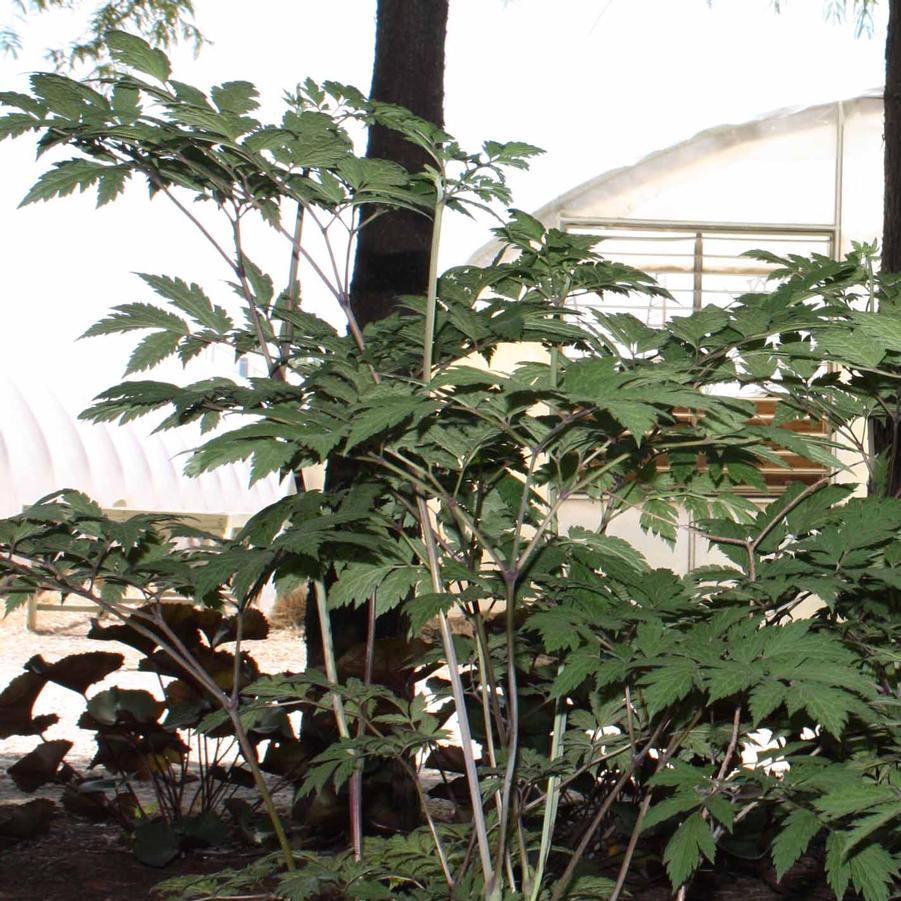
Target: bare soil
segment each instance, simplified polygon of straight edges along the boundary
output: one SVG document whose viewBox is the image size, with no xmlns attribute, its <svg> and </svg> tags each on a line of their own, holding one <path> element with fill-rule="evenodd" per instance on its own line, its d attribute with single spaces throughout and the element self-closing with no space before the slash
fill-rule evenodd
<svg viewBox="0 0 901 901">
<path fill-rule="evenodd" d="M 0 850 L 0 900 L 5 901 L 138 901 L 159 897 L 152 890 L 160 881 L 182 874 L 202 874 L 226 867 L 240 866 L 242 859 L 249 863 L 255 855 L 235 848 L 222 849 L 215 853 L 197 852 L 174 862 L 163 870 L 146 867 L 134 859 L 120 828 L 107 824 L 95 824 L 60 812 L 44 836 Z"/>
</svg>

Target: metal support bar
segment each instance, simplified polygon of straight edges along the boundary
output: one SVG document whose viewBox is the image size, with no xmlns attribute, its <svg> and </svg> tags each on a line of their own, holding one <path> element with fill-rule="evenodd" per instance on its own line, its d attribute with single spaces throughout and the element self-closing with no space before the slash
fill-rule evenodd
<svg viewBox="0 0 901 901">
<path fill-rule="evenodd" d="M 837 223 L 800 224 L 676 220 L 628 219 L 601 217 L 585 217 L 561 215 L 559 220 L 561 228 L 590 228 L 597 227 L 659 231 L 669 231 L 731 233 L 765 233 L 808 236 L 821 235 L 834 238 L 837 228 Z"/>
<path fill-rule="evenodd" d="M 842 232 L 841 228 L 843 200 L 843 178 L 845 139 L 845 124 L 843 103 L 839 100 L 836 104 L 835 163 L 834 202 L 834 229 L 832 255 L 835 259 L 840 259 L 842 251 L 841 244 Z"/>
<path fill-rule="evenodd" d="M 700 310 L 702 307 L 702 291 L 704 262 L 703 249 L 703 233 L 699 230 L 695 236 L 693 258 L 693 310 Z"/>
</svg>

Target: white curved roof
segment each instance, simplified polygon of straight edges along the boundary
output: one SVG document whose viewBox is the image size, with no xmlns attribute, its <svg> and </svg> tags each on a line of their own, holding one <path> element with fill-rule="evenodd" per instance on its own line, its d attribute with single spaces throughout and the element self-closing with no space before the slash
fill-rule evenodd
<svg viewBox="0 0 901 901">
<path fill-rule="evenodd" d="M 0 377 L 0 516 L 13 515 L 42 496 L 63 488 L 73 488 L 85 492 L 103 506 L 147 510 L 245 514 L 254 512 L 284 495 L 286 490 L 273 475 L 249 487 L 249 465 L 227 465 L 197 478 L 184 477 L 180 456 L 202 441 L 198 433 L 186 427 L 152 435 L 153 417 L 121 426 L 107 423 L 93 424 L 78 420 L 75 411 L 66 408 L 53 389 L 33 379 L 21 385 L 6 375 Z"/>
<path fill-rule="evenodd" d="M 745 123 L 718 125 L 672 146 L 651 153 L 633 165 L 607 171 L 559 195 L 532 214 L 547 226 L 559 226 L 578 219 L 648 220 L 821 225 L 838 225 L 847 250 L 847 237 L 870 241 L 880 233 L 882 161 L 882 89 L 844 100 L 802 108 L 777 110 Z M 476 251 L 469 262 L 485 265 L 498 250 L 494 240 Z"/>
</svg>

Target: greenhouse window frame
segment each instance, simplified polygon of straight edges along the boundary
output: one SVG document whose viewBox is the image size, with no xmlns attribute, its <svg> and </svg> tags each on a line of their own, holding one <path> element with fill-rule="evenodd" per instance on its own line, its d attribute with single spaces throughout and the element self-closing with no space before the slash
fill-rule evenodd
<svg viewBox="0 0 901 901">
<path fill-rule="evenodd" d="M 562 231 L 581 230 L 588 232 L 592 230 L 680 233 L 686 237 L 694 236 L 694 246 L 691 273 L 693 277 L 692 308 L 696 311 L 703 306 L 704 237 L 722 237 L 750 235 L 759 235 L 762 240 L 794 237 L 800 239 L 825 240 L 827 244 L 825 255 L 835 258 L 841 241 L 840 227 L 837 222 L 816 224 L 800 223 L 730 222 L 726 221 L 647 219 L 559 215 L 558 226 Z M 654 274 L 653 267 L 648 274 Z"/>
<path fill-rule="evenodd" d="M 678 233 L 687 238 L 694 235 L 694 250 L 690 272 L 693 278 L 692 306 L 695 311 L 703 306 L 704 236 L 728 236 L 758 235 L 762 238 L 796 237 L 800 239 L 823 240 L 827 245 L 825 255 L 835 258 L 841 239 L 839 226 L 835 223 L 823 224 L 798 224 L 688 220 L 642 219 L 567 216 L 561 215 L 558 219 L 559 229 L 566 231 L 571 230 L 625 232 L 623 231 Z M 784 471 L 774 467 L 760 467 L 767 486 L 764 492 L 749 487 L 739 488 L 739 492 L 753 497 L 768 498 L 777 496 L 785 490 L 788 481 L 793 478 L 809 485 L 823 476 L 824 468 L 789 454 L 784 454 L 789 465 Z M 768 408 L 777 399 L 770 396 L 758 398 L 756 418 L 771 419 L 772 411 Z M 804 432 L 822 434 L 822 422 L 795 423 L 795 429 Z"/>
</svg>

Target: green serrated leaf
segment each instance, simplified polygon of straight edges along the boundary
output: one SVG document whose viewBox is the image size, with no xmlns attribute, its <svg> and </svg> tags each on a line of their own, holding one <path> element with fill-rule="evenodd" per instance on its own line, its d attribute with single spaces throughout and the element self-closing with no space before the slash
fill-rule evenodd
<svg viewBox="0 0 901 901">
<path fill-rule="evenodd" d="M 657 409 L 649 404 L 636 401 L 603 399 L 599 401 L 599 405 L 606 409 L 632 436 L 636 443 L 641 444 L 643 439 L 644 433 L 652 428 L 658 420 L 659 416 Z"/>
<path fill-rule="evenodd" d="M 786 693 L 786 687 L 780 682 L 773 680 L 768 680 L 759 683 L 752 691 L 750 695 L 750 707 L 752 715 L 752 723 L 755 727 L 762 722 L 784 701 Z"/>
<path fill-rule="evenodd" d="M 784 827 L 772 842 L 771 851 L 773 861 L 776 871 L 777 880 L 781 880 L 783 876 L 794 864 L 806 850 L 810 842 L 823 826 L 814 814 L 801 808 L 797 808 L 791 812 L 784 822 Z"/>
<path fill-rule="evenodd" d="M 806 710 L 814 723 L 819 723 L 836 738 L 840 737 L 848 719 L 849 714 L 854 706 L 854 698 L 846 692 L 819 684 L 798 683 L 789 687 L 786 693 L 786 704 L 790 714 L 802 708 Z"/>
<path fill-rule="evenodd" d="M 564 649 L 573 650 L 583 641 L 579 631 L 573 628 L 573 617 L 570 610 L 558 608 L 552 608 L 548 610 L 535 612 L 528 620 L 529 627 L 537 630 L 540 634 L 546 650 L 551 654 Z"/>
<path fill-rule="evenodd" d="M 220 111 L 241 115 L 258 108 L 259 104 L 256 98 L 259 96 L 256 88 L 252 83 L 245 81 L 229 81 L 211 89 L 211 97 Z"/>
<path fill-rule="evenodd" d="M 839 362 L 874 367 L 878 366 L 885 354 L 885 345 L 876 340 L 874 336 L 847 332 L 841 332 L 837 330 L 817 337 L 817 344 L 828 358 Z"/>
<path fill-rule="evenodd" d="M 891 854 L 880 845 L 871 844 L 849 859 L 851 879 L 856 889 L 863 895 L 864 901 L 887 901 L 893 893 L 893 888 L 897 888 L 897 879 L 899 871 L 899 864 Z"/>
<path fill-rule="evenodd" d="M 695 686 L 695 663 L 687 660 L 678 660 L 673 663 L 653 670 L 642 677 L 641 683 L 645 686 L 644 695 L 649 715 L 653 715 L 663 710 L 670 705 L 684 698 Z"/>
<path fill-rule="evenodd" d="M 458 600 L 457 596 L 447 593 L 429 593 L 416 596 L 404 606 L 404 613 L 408 617 L 410 625 L 410 632 L 415 635 L 419 633 L 429 621 L 435 617 L 442 611 L 447 612 Z"/>
<path fill-rule="evenodd" d="M 230 331 L 234 323 L 222 307 L 213 305 L 200 286 L 194 283 L 189 284 L 179 278 L 138 273 L 140 277 L 159 295 L 169 300 L 179 309 L 190 316 L 200 325 L 211 330 L 220 335 Z"/>
<path fill-rule="evenodd" d="M 176 352 L 181 337 L 178 333 L 170 332 L 155 332 L 143 338 L 131 354 L 125 371 L 125 375 L 151 368 Z"/>
<path fill-rule="evenodd" d="M 339 607 L 347 605 L 360 605 L 375 593 L 376 589 L 381 582 L 394 568 L 391 564 L 352 563 L 341 571 L 337 580 L 331 588 L 329 595 L 329 607 Z"/>
<path fill-rule="evenodd" d="M 114 200 L 120 194 L 124 191 L 125 183 L 130 174 L 125 169 L 107 168 L 100 176 L 98 183 L 97 206 L 100 207 Z"/>
<path fill-rule="evenodd" d="M 842 785 L 834 790 L 828 792 L 815 800 L 815 806 L 826 815 L 838 817 L 853 813 L 866 812 L 874 806 L 895 800 L 897 796 L 892 788 L 862 780 L 854 783 Z"/>
<path fill-rule="evenodd" d="M 0 118 L 0 141 L 9 137 L 17 137 L 27 132 L 41 127 L 41 120 L 32 115 L 25 113 L 12 113 Z"/>
<path fill-rule="evenodd" d="M 90 327 L 81 337 L 88 337 L 113 333 L 123 333 L 134 330 L 153 329 L 162 329 L 184 336 L 190 333 L 186 323 L 178 316 L 170 311 L 144 303 L 130 303 L 114 307 L 114 313 Z"/>
<path fill-rule="evenodd" d="M 108 31 L 105 37 L 106 43 L 114 59 L 133 69 L 146 73 L 163 82 L 167 81 L 171 73 L 171 66 L 167 57 L 163 51 L 152 47 L 140 37 L 120 31 Z"/>
<path fill-rule="evenodd" d="M 901 822 L 901 801 L 894 801 L 889 803 L 874 806 L 869 814 L 855 821 L 854 826 L 845 832 L 846 849 L 849 854 L 858 844 L 889 823 L 896 823 Z"/>
<path fill-rule="evenodd" d="M 573 527 L 569 533 L 569 537 L 575 540 L 583 542 L 604 557 L 624 563 L 636 572 L 646 574 L 650 567 L 640 551 L 627 541 L 619 537 L 593 531 L 580 527 Z"/>
<path fill-rule="evenodd" d="M 413 589 L 423 579 L 423 572 L 417 565 L 395 567 L 381 580 L 376 591 L 376 613 L 380 615 L 395 607 L 407 598 Z"/>
<path fill-rule="evenodd" d="M 729 664 L 723 663 L 716 667 L 704 670 L 704 675 L 708 685 L 708 697 L 711 702 L 735 695 L 743 692 L 756 683 L 761 678 L 762 672 L 759 667 L 749 666 L 742 663 L 735 662 Z"/>
<path fill-rule="evenodd" d="M 846 852 L 845 839 L 841 833 L 833 832 L 827 837 L 826 848 L 827 852 L 825 865 L 827 880 L 837 899 L 842 899 L 850 883 L 851 873 L 850 865 L 845 860 Z"/>
<path fill-rule="evenodd" d="M 642 825 L 643 832 L 659 824 L 675 816 L 698 808 L 701 803 L 701 797 L 693 791 L 681 792 L 652 805 Z"/>
<path fill-rule="evenodd" d="M 416 411 L 425 409 L 422 400 L 416 397 L 395 395 L 380 400 L 377 406 L 363 411 L 355 416 L 345 444 L 345 450 L 348 451 L 375 436 L 399 425 Z"/>
<path fill-rule="evenodd" d="M 597 651 L 589 648 L 581 648 L 567 656 L 562 667 L 554 680 L 551 689 L 552 696 L 561 697 L 571 692 L 576 688 L 587 678 L 598 669 L 600 661 Z"/>
<path fill-rule="evenodd" d="M 292 445 L 274 440 L 261 440 L 253 443 L 254 449 L 251 467 L 250 484 L 254 484 L 287 465 L 294 455 L 295 449 Z"/>
<path fill-rule="evenodd" d="M 79 189 L 83 192 L 102 178 L 110 167 L 88 160 L 69 160 L 54 164 L 54 168 L 43 174 L 21 201 L 20 208 L 39 201 L 45 201 L 55 197 L 66 196 Z"/>
<path fill-rule="evenodd" d="M 685 820 L 667 844 L 663 857 L 671 883 L 674 889 L 682 885 L 697 868 L 700 863 L 702 854 L 712 863 L 715 855 L 715 842 L 709 825 L 700 812 L 693 814 Z"/>
</svg>

